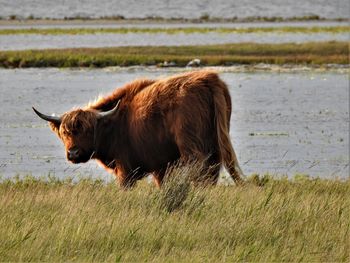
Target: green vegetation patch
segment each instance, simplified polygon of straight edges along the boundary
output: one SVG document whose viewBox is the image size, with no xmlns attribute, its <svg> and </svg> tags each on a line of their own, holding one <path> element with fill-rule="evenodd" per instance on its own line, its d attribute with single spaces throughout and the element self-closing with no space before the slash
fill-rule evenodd
<svg viewBox="0 0 350 263">
<path fill-rule="evenodd" d="M 350 26 L 319 27 L 293 27 L 290 26 L 286 27 L 251 27 L 243 28 L 211 27 L 189 27 L 167 28 L 151 28 L 131 27 L 109 28 L 32 28 L 10 29 L 0 29 L 0 35 L 25 34 L 34 34 L 57 35 L 70 34 L 68 35 L 87 34 L 98 34 L 113 33 L 117 34 L 138 33 L 142 33 L 157 34 L 161 33 L 168 34 L 177 34 L 182 33 L 186 34 L 199 33 L 219 33 L 224 34 L 235 33 L 239 34 L 254 33 L 302 33 L 306 34 L 315 33 L 346 33 L 350 32 Z"/>
<path fill-rule="evenodd" d="M 196 58 L 200 58 L 202 66 L 225 66 L 239 64 L 255 64 L 259 63 L 278 64 L 314 64 L 319 65 L 331 63 L 334 64 L 349 64 L 349 44 L 346 42 L 309 42 L 311 43 L 296 44 L 292 43 L 286 44 L 267 44 L 245 43 L 217 45 L 195 46 L 151 46 L 135 47 L 95 48 L 54 49 L 40 50 L 10 51 L 0 51 L 0 66 L 5 68 L 28 67 L 97 67 L 120 66 L 147 65 L 164 65 L 164 62 L 173 62 L 170 64 L 179 67 L 186 66 L 188 62 Z"/>
<path fill-rule="evenodd" d="M 82 180 L 73 184 L 71 180 L 61 181 L 53 179 L 48 181 L 29 178 L 13 181 L 7 180 L 0 182 L 0 257 L 2 261 L 28 262 L 33 261 L 132 262 L 148 261 L 157 262 L 234 262 L 238 261 L 251 262 L 349 262 L 350 238 L 350 179 L 344 181 L 312 179 L 300 175 L 292 180 L 253 176 L 249 179 L 245 186 L 235 186 L 195 187 L 184 180 L 169 180 L 161 190 L 143 181 L 130 191 L 122 190 L 113 183 L 106 184 L 100 181 Z"/>
</svg>

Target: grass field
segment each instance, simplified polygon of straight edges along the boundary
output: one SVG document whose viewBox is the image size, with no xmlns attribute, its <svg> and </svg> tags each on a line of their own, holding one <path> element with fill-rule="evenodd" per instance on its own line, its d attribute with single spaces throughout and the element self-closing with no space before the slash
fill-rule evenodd
<svg viewBox="0 0 350 263">
<path fill-rule="evenodd" d="M 198 46 L 159 46 L 127 47 L 103 48 L 83 48 L 13 51 L 0 51 L 0 67 L 10 68 L 23 67 L 96 67 L 119 66 L 146 65 L 161 65 L 164 61 L 174 62 L 176 66 L 184 66 L 190 61 L 195 58 L 200 58 L 203 66 L 224 66 L 238 64 L 255 64 L 259 63 L 278 64 L 314 64 L 318 65 L 329 64 L 349 64 L 349 42 L 309 42 L 311 43 L 297 44 L 293 43 L 285 44 L 265 44 L 247 43 L 216 45 Z"/>
<path fill-rule="evenodd" d="M 274 261 L 301 262 L 321 261 L 326 262 L 349 262 L 350 240 L 350 180 L 343 181 L 312 179 L 297 177 L 293 180 L 282 179 L 274 180 L 268 177 L 251 177 L 245 186 L 194 187 L 181 177 L 173 176 L 161 190 L 143 181 L 132 190 L 123 191 L 113 183 L 106 184 L 98 181 L 84 180 L 78 182 L 51 180 L 47 181 L 30 178 L 12 181 L 4 180 L 0 183 L 0 261 L 88 261 L 137 262 L 143 261 L 166 262 L 231 262 L 235 261 L 270 262 Z"/>
<path fill-rule="evenodd" d="M 341 26 L 325 27 L 321 26 L 315 27 L 303 27 L 285 26 L 283 27 L 249 27 L 245 28 L 213 27 L 190 27 L 168 28 L 155 27 L 153 28 L 129 27 L 111 28 L 106 27 L 100 28 L 91 28 L 86 27 L 80 28 L 34 28 L 4 29 L 0 29 L 0 35 L 27 34 L 63 35 L 92 34 L 98 34 L 113 33 L 117 34 L 138 33 L 142 33 L 157 34 L 161 33 L 170 34 L 177 34 L 182 33 L 186 34 L 201 33 L 216 33 L 227 34 L 234 33 L 238 34 L 257 33 L 302 33 L 306 34 L 319 33 L 331 33 L 335 34 L 340 33 L 350 33 L 350 26 Z"/>
</svg>

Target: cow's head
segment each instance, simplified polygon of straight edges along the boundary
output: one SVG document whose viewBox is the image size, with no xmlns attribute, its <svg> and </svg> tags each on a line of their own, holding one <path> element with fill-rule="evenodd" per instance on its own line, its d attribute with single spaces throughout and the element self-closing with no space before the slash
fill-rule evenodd
<svg viewBox="0 0 350 263">
<path fill-rule="evenodd" d="M 63 142 L 66 150 L 66 158 L 73 163 L 79 163 L 86 162 L 94 156 L 95 150 L 95 135 L 98 122 L 104 118 L 107 118 L 115 113 L 119 105 L 119 101 L 116 106 L 111 110 L 107 112 L 99 112 L 92 110 L 87 110 L 79 109 L 68 112 L 59 117 L 46 115 L 38 111 L 33 107 L 34 112 L 41 118 L 49 122 L 51 128 Z"/>
</svg>

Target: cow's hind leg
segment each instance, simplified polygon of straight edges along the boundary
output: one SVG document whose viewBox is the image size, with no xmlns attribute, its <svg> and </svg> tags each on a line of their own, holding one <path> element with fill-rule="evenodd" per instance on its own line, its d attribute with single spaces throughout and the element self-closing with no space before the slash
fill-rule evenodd
<svg viewBox="0 0 350 263">
<path fill-rule="evenodd" d="M 190 180 L 196 184 L 205 185 L 215 185 L 218 181 L 220 169 L 220 159 L 217 154 L 211 154 L 201 150 L 202 149 L 192 149 L 187 147 L 180 148 L 181 160 L 182 165 L 190 165 L 192 170 L 190 173 Z"/>
<path fill-rule="evenodd" d="M 217 184 L 220 172 L 220 164 L 216 163 L 211 164 L 213 165 L 208 165 L 206 169 L 203 182 L 207 185 L 215 185 Z"/>
<path fill-rule="evenodd" d="M 190 174 L 190 180 L 196 183 L 215 185 L 219 176 L 220 165 L 221 161 L 216 137 L 212 130 L 214 128 L 210 118 L 210 114 L 196 111 L 192 109 L 193 115 L 197 115 L 196 120 L 194 122 L 192 116 L 182 115 L 177 119 L 177 123 L 181 124 L 174 131 L 175 142 L 178 148 L 180 155 L 180 163 L 183 165 L 192 165 L 194 170 Z M 189 102 L 190 105 L 193 105 Z"/>
<path fill-rule="evenodd" d="M 220 172 L 220 166 L 221 168 L 220 159 L 218 153 L 214 153 L 209 155 L 208 156 L 203 162 L 202 182 L 206 185 L 215 185 L 217 184 Z"/>
</svg>

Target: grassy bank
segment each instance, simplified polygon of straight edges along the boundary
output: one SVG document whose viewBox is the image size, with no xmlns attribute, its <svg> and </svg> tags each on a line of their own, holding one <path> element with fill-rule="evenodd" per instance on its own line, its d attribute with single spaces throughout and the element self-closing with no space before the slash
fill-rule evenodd
<svg viewBox="0 0 350 263">
<path fill-rule="evenodd" d="M 215 66 L 241 64 L 255 64 L 259 63 L 280 64 L 326 64 L 330 63 L 339 64 L 349 64 L 349 44 L 346 42 L 312 42 L 301 44 L 265 44 L 247 43 L 201 46 L 160 46 L 100 48 L 86 48 L 13 51 L 0 51 L 0 66 L 5 68 L 28 67 L 96 67 L 119 66 L 146 65 L 158 65 L 165 61 L 172 62 L 176 66 L 184 66 L 190 61 L 195 58 L 199 58 L 203 66 Z"/>
<path fill-rule="evenodd" d="M 295 262 L 299 261 L 348 262 L 350 247 L 350 196 L 350 181 L 311 180 L 304 178 L 291 181 L 283 180 L 259 179 L 255 177 L 244 187 L 220 186 L 205 188 L 194 188 L 181 180 L 172 180 L 160 190 L 144 182 L 139 183 L 137 187 L 129 191 L 123 191 L 112 183 L 107 185 L 91 180 L 81 181 L 77 183 L 28 179 L 13 182 L 7 181 L 0 182 L 0 257 L 2 261 L 89 261 L 138 262 L 143 261 L 166 262 L 199 262 L 242 261 L 263 262 L 282 261 Z"/>
<path fill-rule="evenodd" d="M 106 27 L 100 28 L 48 28 L 30 28 L 8 29 L 0 29 L 0 35 L 27 34 L 63 35 L 66 34 L 72 35 L 91 34 L 98 34 L 113 33 L 118 34 L 137 33 L 160 34 L 158 33 L 171 34 L 177 34 L 210 33 L 230 34 L 231 33 L 241 34 L 254 33 L 301 33 L 305 34 L 320 33 L 330 33 L 334 34 L 339 33 L 346 33 L 350 32 L 350 26 L 316 27 L 299 27 L 285 26 L 283 27 L 249 27 L 245 28 L 211 27 L 189 27 L 167 28 L 153 28 L 130 27 L 110 28 Z"/>
</svg>

